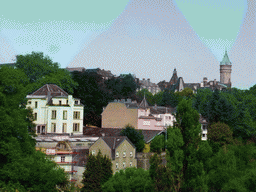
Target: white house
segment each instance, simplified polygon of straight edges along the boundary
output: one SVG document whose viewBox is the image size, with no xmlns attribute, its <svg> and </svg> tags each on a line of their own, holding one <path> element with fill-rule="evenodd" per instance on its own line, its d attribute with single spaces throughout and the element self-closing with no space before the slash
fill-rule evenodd
<svg viewBox="0 0 256 192">
<path fill-rule="evenodd" d="M 37 124 L 36 125 L 36 134 L 59 133 L 82 134 L 83 124 L 83 105 L 80 103 L 80 99 L 73 98 L 73 96 L 67 93 L 55 84 L 47 84 L 42 87 L 30 95 L 27 95 L 28 102 L 27 104 L 27 108 L 32 108 L 35 119 L 33 123 Z"/>
</svg>

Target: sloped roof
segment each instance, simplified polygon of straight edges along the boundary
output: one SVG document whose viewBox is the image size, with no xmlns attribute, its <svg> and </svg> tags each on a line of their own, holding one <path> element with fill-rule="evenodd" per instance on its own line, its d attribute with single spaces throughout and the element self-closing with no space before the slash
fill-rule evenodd
<svg viewBox="0 0 256 192">
<path fill-rule="evenodd" d="M 176 68 L 174 68 L 173 74 L 169 82 L 170 85 L 173 85 L 177 83 L 178 79 Z"/>
<path fill-rule="evenodd" d="M 166 107 L 160 106 L 151 106 L 150 109 L 150 113 L 153 114 L 161 114 L 170 113 L 174 113 L 176 112 L 175 108 Z"/>
<path fill-rule="evenodd" d="M 225 54 L 222 61 L 221 60 L 220 65 L 231 65 L 231 63 L 228 56 L 227 51 L 225 51 Z"/>
<path fill-rule="evenodd" d="M 102 128 L 88 127 L 84 127 L 84 136 L 89 137 L 91 136 L 96 137 L 102 137 L 105 133 L 105 136 L 112 136 L 114 137 L 121 136 L 120 134 L 123 129 L 121 128 Z M 150 140 L 157 134 L 162 131 L 158 130 L 141 130 L 144 137 L 144 139 L 146 143 Z M 137 130 L 139 130 L 138 128 Z"/>
<path fill-rule="evenodd" d="M 30 96 L 48 96 L 48 94 L 53 97 L 60 96 L 68 97 L 68 93 L 66 92 L 58 86 L 54 84 L 46 84 L 31 94 Z"/>
<path fill-rule="evenodd" d="M 135 148 L 136 148 L 133 144 L 128 138 L 129 137 L 123 136 L 117 136 L 113 137 L 101 137 L 102 140 L 105 141 L 105 142 L 109 147 L 111 150 L 112 159 L 115 159 L 115 153 L 116 147 L 117 149 L 119 145 L 126 140 Z"/>
<path fill-rule="evenodd" d="M 139 106 L 139 108 L 148 108 L 149 106 L 145 98 L 145 94 L 144 97 Z"/>
<path fill-rule="evenodd" d="M 72 147 L 72 151 L 74 152 L 76 152 L 72 154 L 73 163 L 75 160 L 77 163 L 73 165 L 83 167 L 86 165 L 89 154 L 89 149 L 82 146 L 83 147 L 79 147 L 75 146 L 77 147 Z"/>
<path fill-rule="evenodd" d="M 68 70 L 70 72 L 76 71 L 81 72 L 85 71 L 85 68 L 83 67 L 69 68 L 67 66 L 66 70 Z"/>
</svg>

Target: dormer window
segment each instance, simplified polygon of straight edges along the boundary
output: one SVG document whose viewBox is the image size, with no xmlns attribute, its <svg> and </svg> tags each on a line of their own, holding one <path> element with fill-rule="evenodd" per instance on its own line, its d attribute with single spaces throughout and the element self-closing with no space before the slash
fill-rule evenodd
<svg viewBox="0 0 256 192">
<path fill-rule="evenodd" d="M 75 104 L 78 105 L 78 100 L 75 100 Z"/>
</svg>

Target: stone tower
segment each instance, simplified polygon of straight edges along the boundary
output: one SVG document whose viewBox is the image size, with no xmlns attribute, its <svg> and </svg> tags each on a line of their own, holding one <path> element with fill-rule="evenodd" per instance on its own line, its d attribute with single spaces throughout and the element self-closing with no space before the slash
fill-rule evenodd
<svg viewBox="0 0 256 192">
<path fill-rule="evenodd" d="M 220 83 L 225 84 L 229 87 L 231 87 L 231 68 L 232 66 L 228 56 L 227 51 L 225 51 L 225 54 L 222 61 L 220 63 Z"/>
</svg>

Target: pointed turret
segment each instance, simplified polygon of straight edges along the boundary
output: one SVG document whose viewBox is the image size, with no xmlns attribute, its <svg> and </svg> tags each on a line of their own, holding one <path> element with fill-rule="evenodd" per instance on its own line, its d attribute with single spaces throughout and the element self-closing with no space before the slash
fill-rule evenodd
<svg viewBox="0 0 256 192">
<path fill-rule="evenodd" d="M 169 84 L 172 85 L 176 84 L 178 80 L 178 78 L 176 68 L 174 68 L 173 74 L 170 80 Z"/>
<path fill-rule="evenodd" d="M 220 65 L 231 65 L 231 63 L 228 56 L 227 51 L 228 50 L 225 50 L 225 54 L 222 61 L 221 60 Z"/>
<path fill-rule="evenodd" d="M 142 101 L 139 106 L 139 108 L 148 108 L 149 106 L 145 98 L 145 94 L 144 92 L 144 97 Z"/>
</svg>

